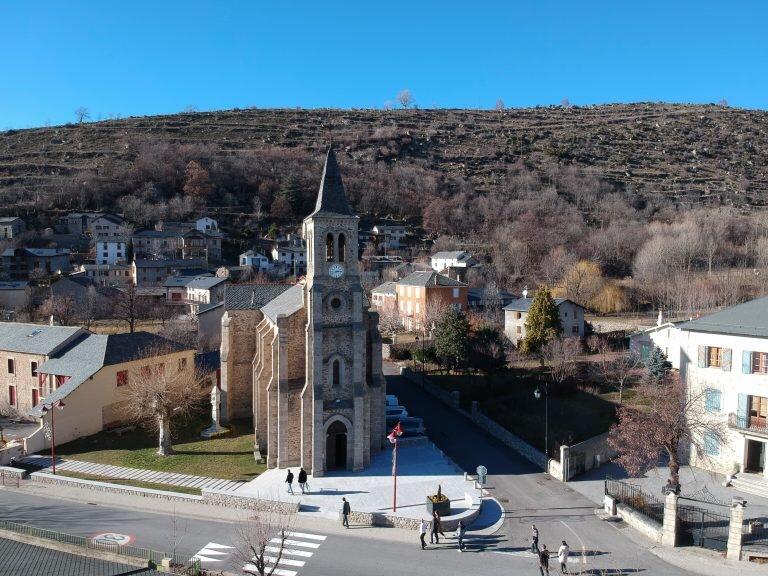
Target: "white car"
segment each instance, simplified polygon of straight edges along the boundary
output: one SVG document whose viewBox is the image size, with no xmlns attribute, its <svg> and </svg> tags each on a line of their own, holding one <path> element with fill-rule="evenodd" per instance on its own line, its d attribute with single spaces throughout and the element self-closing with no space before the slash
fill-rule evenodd
<svg viewBox="0 0 768 576">
<path fill-rule="evenodd" d="M 396 395 L 386 395 L 386 404 L 388 407 L 391 406 L 397 406 L 399 405 L 399 401 Z"/>
</svg>

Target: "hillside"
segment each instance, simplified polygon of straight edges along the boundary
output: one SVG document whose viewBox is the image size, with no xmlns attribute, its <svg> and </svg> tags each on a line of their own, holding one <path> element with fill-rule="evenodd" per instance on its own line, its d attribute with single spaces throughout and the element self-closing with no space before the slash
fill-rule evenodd
<svg viewBox="0 0 768 576">
<path fill-rule="evenodd" d="M 212 147 L 216 157 L 257 153 L 266 149 L 296 149 L 316 157 L 331 138 L 342 149 L 341 162 L 368 166 L 376 161 L 414 165 L 436 177 L 467 181 L 478 193 L 492 193 L 502 186 L 509 167 L 522 159 L 531 171 L 545 175 L 554 166 L 583 168 L 618 190 L 663 203 L 712 203 L 747 207 L 768 205 L 768 113 L 707 105 L 628 104 L 565 108 L 559 107 L 497 111 L 485 110 L 238 110 L 123 119 L 64 126 L 0 132 L 0 196 L 13 201 L 12 191 L 29 198 L 55 193 L 65 180 L 84 174 L 101 179 L 129 173 L 143 141 Z"/>
</svg>

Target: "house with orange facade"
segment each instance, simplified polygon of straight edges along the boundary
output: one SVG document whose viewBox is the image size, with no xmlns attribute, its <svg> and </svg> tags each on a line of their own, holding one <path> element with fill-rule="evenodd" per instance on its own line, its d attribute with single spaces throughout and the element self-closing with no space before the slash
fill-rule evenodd
<svg viewBox="0 0 768 576">
<path fill-rule="evenodd" d="M 431 329 L 431 325 L 447 307 L 451 307 L 463 311 L 467 311 L 467 296 L 468 288 L 467 284 L 432 271 L 416 271 L 395 283 L 396 299 L 396 305 L 404 327 L 408 330 L 416 330 Z"/>
</svg>

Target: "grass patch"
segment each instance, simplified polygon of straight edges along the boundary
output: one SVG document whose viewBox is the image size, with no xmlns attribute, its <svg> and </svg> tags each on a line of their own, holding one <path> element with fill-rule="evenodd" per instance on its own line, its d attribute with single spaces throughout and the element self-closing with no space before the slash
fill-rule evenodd
<svg viewBox="0 0 768 576">
<path fill-rule="evenodd" d="M 174 455 L 163 457 L 156 455 L 157 437 L 140 428 L 118 435 L 112 432 L 101 432 L 57 447 L 57 454 L 68 459 L 166 472 L 171 472 L 231 480 L 249 481 L 266 470 L 266 465 L 256 463 L 253 457 L 253 429 L 250 421 L 236 421 L 229 424 L 230 432 L 226 435 L 210 439 L 201 438 L 199 433 L 210 425 L 209 421 L 197 420 L 182 426 L 174 439 Z"/>
<path fill-rule="evenodd" d="M 201 489 L 160 483 L 137 481 L 139 480 L 123 479 L 70 471 L 58 471 L 56 475 L 70 477 L 78 479 L 103 482 L 107 482 L 113 484 L 131 486 L 141 488 L 165 491 L 169 491 L 195 495 L 202 495 Z"/>
</svg>

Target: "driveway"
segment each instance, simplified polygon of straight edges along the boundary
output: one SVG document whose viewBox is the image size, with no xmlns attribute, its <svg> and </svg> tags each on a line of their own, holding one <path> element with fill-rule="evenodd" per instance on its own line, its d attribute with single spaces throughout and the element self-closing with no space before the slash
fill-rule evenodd
<svg viewBox="0 0 768 576">
<path fill-rule="evenodd" d="M 0 427 L 3 431 L 3 438 L 7 441 L 14 439 L 20 439 L 28 436 L 40 427 L 37 422 L 22 422 L 14 421 L 6 417 L 0 417 Z"/>
</svg>

